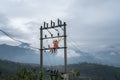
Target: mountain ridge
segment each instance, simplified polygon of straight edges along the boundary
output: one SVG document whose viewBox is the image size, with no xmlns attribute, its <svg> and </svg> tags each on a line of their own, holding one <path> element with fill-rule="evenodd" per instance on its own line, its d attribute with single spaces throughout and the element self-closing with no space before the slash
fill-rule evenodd
<svg viewBox="0 0 120 80">
<path fill-rule="evenodd" d="M 115 49 L 117 48 L 113 47 L 112 46 L 112 50 L 111 48 L 106 50 L 95 52 L 91 53 L 93 52 L 88 53 L 90 52 L 84 52 L 77 49 L 71 49 L 74 50 L 75 54 L 76 53 L 81 55 L 77 57 L 74 57 L 68 58 L 68 64 L 83 62 L 93 63 L 102 64 L 109 65 L 113 66 L 120 67 L 120 61 L 119 63 L 120 59 L 120 54 L 118 52 L 114 52 L 116 51 Z M 14 62 L 27 63 L 34 63 L 39 64 L 40 57 L 39 52 L 29 48 L 25 47 L 17 46 L 13 46 L 5 44 L 0 44 L 0 59 L 14 61 Z M 58 64 L 59 65 L 64 64 L 63 58 L 61 58 L 55 54 L 54 55 L 50 53 L 45 53 L 44 56 L 44 65 L 54 65 Z M 56 60 L 56 61 L 54 60 L 55 58 Z"/>
<path fill-rule="evenodd" d="M 96 80 L 119 80 L 120 78 L 120 68 L 115 67 L 106 65 L 95 64 L 94 62 L 94 64 L 90 63 L 80 63 L 78 64 L 69 64 L 68 67 L 68 73 L 72 71 L 74 72 L 79 71 L 80 71 L 80 77 L 88 77 L 89 79 Z M 34 67 L 34 64 L 28 64 L 18 63 L 10 61 L 4 60 L 0 60 L 0 72 L 1 72 L 3 77 L 14 76 L 15 76 L 16 72 L 18 72 L 21 68 L 25 68 L 27 69 L 32 68 L 36 70 L 37 70 L 38 73 L 40 69 L 38 68 L 40 68 L 39 65 L 35 65 Z M 49 68 L 51 68 L 51 67 L 50 67 L 48 66 L 44 68 L 45 74 L 47 70 Z M 57 67 L 59 71 L 59 67 L 61 69 L 60 67 L 56 66 L 55 66 L 53 67 L 52 68 L 53 70 L 54 68 L 57 69 Z M 62 67 L 63 69 L 63 66 Z"/>
</svg>

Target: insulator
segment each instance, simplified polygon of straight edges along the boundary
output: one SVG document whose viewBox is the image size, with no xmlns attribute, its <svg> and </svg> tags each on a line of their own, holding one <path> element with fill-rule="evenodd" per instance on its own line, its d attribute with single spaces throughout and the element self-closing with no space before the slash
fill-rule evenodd
<svg viewBox="0 0 120 80">
<path fill-rule="evenodd" d="M 62 25 L 62 21 L 60 21 L 60 25 Z"/>
<path fill-rule="evenodd" d="M 55 22 L 52 22 L 52 26 L 54 29 L 55 25 Z"/>
<path fill-rule="evenodd" d="M 50 45 L 48 45 L 48 48 L 50 48 Z"/>
<path fill-rule="evenodd" d="M 47 29 L 48 27 L 48 22 L 47 24 Z"/>
<path fill-rule="evenodd" d="M 64 22 L 64 26 L 66 26 L 66 22 Z"/>
<path fill-rule="evenodd" d="M 59 32 L 58 35 L 59 37 Z"/>
<path fill-rule="evenodd" d="M 44 29 L 46 26 L 46 22 L 44 22 Z"/>
<path fill-rule="evenodd" d="M 53 34 L 51 34 L 51 37 L 53 37 Z"/>
<path fill-rule="evenodd" d="M 40 29 L 42 30 L 42 25 Z"/>
<path fill-rule="evenodd" d="M 58 27 L 59 25 L 59 18 L 58 20 Z"/>
<path fill-rule="evenodd" d="M 53 25 L 52 26 L 53 23 L 51 19 L 51 21 L 51 28 Z"/>
<path fill-rule="evenodd" d="M 43 51 L 46 52 L 46 50 Z"/>
<path fill-rule="evenodd" d="M 47 38 L 47 35 L 45 35 L 45 38 Z"/>
<path fill-rule="evenodd" d="M 55 27 L 55 22 L 53 22 L 53 26 Z"/>
</svg>

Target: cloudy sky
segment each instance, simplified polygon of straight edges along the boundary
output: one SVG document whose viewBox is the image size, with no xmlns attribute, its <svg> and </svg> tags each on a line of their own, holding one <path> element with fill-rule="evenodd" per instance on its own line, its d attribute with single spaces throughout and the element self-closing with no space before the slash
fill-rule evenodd
<svg viewBox="0 0 120 80">
<path fill-rule="evenodd" d="M 80 46 L 81 50 L 88 50 L 88 49 L 100 46 L 115 44 L 120 44 L 120 35 L 119 37 L 120 31 L 120 5 L 120 0 L 0 0 L 0 29 L 1 29 L 7 32 L 11 35 L 16 39 L 21 40 L 25 42 L 29 42 L 32 46 L 37 47 L 39 47 L 39 29 L 41 25 L 42 25 L 44 21 L 49 22 L 51 21 L 49 20 L 57 21 L 58 18 L 67 23 L 67 26 L 68 42 L 77 42 L 72 44 L 74 44 Z M 10 39 L 1 32 L 0 33 L 0 44 L 5 43 L 13 45 L 16 45 L 20 43 L 14 41 Z M 72 43 L 68 43 L 69 47 Z"/>
</svg>

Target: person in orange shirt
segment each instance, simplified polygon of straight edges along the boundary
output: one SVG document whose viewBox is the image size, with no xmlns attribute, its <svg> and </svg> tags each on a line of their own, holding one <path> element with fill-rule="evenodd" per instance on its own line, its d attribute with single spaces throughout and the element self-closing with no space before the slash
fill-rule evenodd
<svg viewBox="0 0 120 80">
<path fill-rule="evenodd" d="M 58 40 L 54 40 L 53 43 L 53 47 L 50 48 L 50 51 L 53 53 L 55 53 L 58 46 L 59 42 Z"/>
</svg>

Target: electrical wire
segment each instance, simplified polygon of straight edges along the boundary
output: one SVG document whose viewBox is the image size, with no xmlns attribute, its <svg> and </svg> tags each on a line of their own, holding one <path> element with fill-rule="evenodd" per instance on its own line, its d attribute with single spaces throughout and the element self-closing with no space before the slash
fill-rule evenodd
<svg viewBox="0 0 120 80">
<path fill-rule="evenodd" d="M 15 39 L 6 32 L 0 29 L 0 31 L 13 40 L 21 43 L 27 43 L 16 39 Z"/>
<path fill-rule="evenodd" d="M 52 34 L 48 29 L 47 31 L 52 35 Z"/>
<path fill-rule="evenodd" d="M 55 30 L 58 32 L 59 32 L 57 29 L 53 28 Z"/>
<path fill-rule="evenodd" d="M 72 58 L 73 63 L 76 62 L 74 63 L 79 62 L 75 57 L 73 60 Z M 70 56 L 73 57 L 74 57 L 73 54 L 69 53 Z"/>
<path fill-rule="evenodd" d="M 69 38 L 76 49 L 77 49 L 81 52 L 80 48 L 79 47 L 81 46 L 77 45 L 77 44 L 73 39 L 72 41 L 71 36 L 69 36 Z M 84 57 L 89 58 L 88 54 L 84 54 Z M 98 59 L 101 61 L 103 60 Z"/>
<path fill-rule="evenodd" d="M 51 67 L 52 64 L 49 56 L 47 52 L 46 54 L 48 58 L 48 62 L 49 61 L 48 63 Z"/>
<path fill-rule="evenodd" d="M 14 38 L 7 32 L 1 29 L 0 28 L 0 32 L 4 33 L 6 36 L 13 40 L 22 44 L 25 44 L 27 42 L 24 42 L 20 40 Z M 79 48 L 79 47 L 76 42 L 71 39 L 71 37 L 68 38 L 72 41 L 71 43 L 74 47 L 80 51 L 81 51 Z M 35 49 L 40 50 L 39 48 L 31 46 L 28 47 Z M 51 34 L 52 34 L 49 30 L 48 32 Z M 73 55 L 71 54 L 70 54 L 71 56 Z M 56 61 L 55 64 L 56 66 Z M 57 30 L 56 29 L 56 31 L 57 31 Z M 73 44 L 73 42 L 74 42 L 74 43 Z M 28 44 L 29 43 L 27 43 L 27 44 Z M 76 60 L 77 62 L 77 59 Z"/>
<path fill-rule="evenodd" d="M 25 44 L 27 42 L 24 42 L 20 40 L 13 38 L 9 33 L 5 31 L 0 29 L 0 32 L 4 33 L 5 35 L 14 41 L 18 42 L 22 44 Z M 49 60 L 48 64 L 52 65 L 51 61 L 47 53 L 48 62 Z M 39 48 L 28 45 L 30 46 L 28 47 L 39 50 Z M 56 67 L 56 58 L 55 57 L 57 56 L 53 56 L 54 60 L 55 58 L 54 63 Z M 47 30 L 51 35 L 52 33 L 51 32 Z M 61 38 L 60 38 L 59 41 L 63 39 Z M 55 30 L 59 32 L 56 28 Z M 77 60 L 76 58 L 75 63 Z M 70 54 L 71 56 L 73 55 L 71 54 Z M 29 43 L 27 43 L 27 44 L 28 44 Z"/>
<path fill-rule="evenodd" d="M 1 29 L 0 28 L 0 32 L 4 33 L 6 36 L 13 40 L 22 44 L 26 44 L 24 43 L 28 44 L 30 43 L 24 42 L 22 41 L 14 38 L 7 32 Z M 40 48 L 34 47 L 29 45 L 29 47 L 34 49 L 38 49 Z"/>
</svg>

